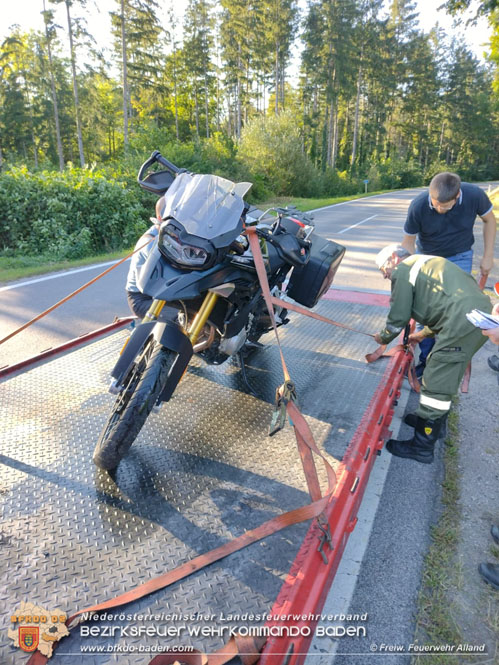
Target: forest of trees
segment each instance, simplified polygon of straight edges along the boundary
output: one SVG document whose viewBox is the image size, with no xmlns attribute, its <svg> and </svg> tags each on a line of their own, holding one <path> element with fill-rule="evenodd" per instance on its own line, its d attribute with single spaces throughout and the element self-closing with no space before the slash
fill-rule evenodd
<svg viewBox="0 0 499 665">
<path fill-rule="evenodd" d="M 372 187 L 384 188 L 422 185 L 439 169 L 455 170 L 468 180 L 499 177 L 499 9 L 496 0 L 484 0 L 478 11 L 487 16 L 492 30 L 488 61 L 478 60 L 462 41 L 453 41 L 436 26 L 428 35 L 419 28 L 414 2 L 406 0 L 328 0 L 210 0 L 188 0 L 183 18 L 178 16 L 171 5 L 165 21 L 165 0 L 110 0 L 111 32 L 104 55 L 87 21 L 89 0 L 39 0 L 45 30 L 25 32 L 14 25 L 0 47 L 0 167 L 4 173 L 23 167 L 30 173 L 83 168 L 87 171 L 103 168 L 131 176 L 141 160 L 157 147 L 176 163 L 196 171 L 213 171 L 232 178 L 252 178 L 256 198 L 272 194 L 312 196 L 356 192 L 367 177 Z M 447 0 L 448 10 L 458 12 L 470 0 Z M 56 4 L 64 11 L 65 22 L 55 23 Z M 295 62 L 296 75 L 290 78 L 290 65 Z"/>
</svg>

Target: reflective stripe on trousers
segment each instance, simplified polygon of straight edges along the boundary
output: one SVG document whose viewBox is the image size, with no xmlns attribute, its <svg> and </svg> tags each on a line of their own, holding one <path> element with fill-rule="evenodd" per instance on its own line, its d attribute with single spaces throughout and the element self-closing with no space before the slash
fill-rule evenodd
<svg viewBox="0 0 499 665">
<path fill-rule="evenodd" d="M 426 406 L 443 412 L 447 411 L 451 408 L 451 404 L 452 404 L 451 400 L 441 400 L 434 398 L 428 396 L 424 394 L 420 394 L 420 403 L 422 406 Z"/>
</svg>

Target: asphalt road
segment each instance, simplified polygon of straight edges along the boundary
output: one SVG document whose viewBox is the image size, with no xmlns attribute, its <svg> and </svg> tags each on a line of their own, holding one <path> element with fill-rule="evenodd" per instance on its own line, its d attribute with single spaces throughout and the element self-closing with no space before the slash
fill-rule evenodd
<svg viewBox="0 0 499 665">
<path fill-rule="evenodd" d="M 403 222 L 408 205 L 418 190 L 405 190 L 347 202 L 319 210 L 314 213 L 317 232 L 346 246 L 347 251 L 335 279 L 335 286 L 342 288 L 367 289 L 389 291 L 388 285 L 374 265 L 374 256 L 384 245 L 401 239 Z M 80 294 L 0 347 L 0 367 L 17 362 L 46 349 L 112 322 L 116 316 L 129 316 L 124 287 L 128 264 L 124 263 Z M 0 286 L 0 332 L 3 337 L 84 284 L 105 269 L 102 265 L 81 270 L 69 271 L 8 284 Z"/>
</svg>

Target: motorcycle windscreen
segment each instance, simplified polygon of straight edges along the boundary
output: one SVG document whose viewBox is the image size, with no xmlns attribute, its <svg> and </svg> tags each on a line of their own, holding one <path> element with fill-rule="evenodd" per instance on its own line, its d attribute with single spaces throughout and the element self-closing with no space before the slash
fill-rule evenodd
<svg viewBox="0 0 499 665">
<path fill-rule="evenodd" d="M 251 188 L 251 183 L 234 183 L 218 176 L 198 174 L 193 175 L 184 173 L 178 175 L 164 196 L 165 207 L 163 213 L 163 219 L 171 217 L 180 222 L 188 233 L 211 241 L 215 247 L 224 246 L 226 242 L 226 236 L 241 231 L 241 216 L 244 207 L 243 196 Z"/>
</svg>

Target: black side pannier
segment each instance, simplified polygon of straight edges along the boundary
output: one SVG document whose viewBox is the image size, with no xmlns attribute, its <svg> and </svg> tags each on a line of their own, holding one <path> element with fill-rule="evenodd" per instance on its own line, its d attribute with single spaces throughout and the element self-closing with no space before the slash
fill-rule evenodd
<svg viewBox="0 0 499 665">
<path fill-rule="evenodd" d="M 345 252 L 345 248 L 341 245 L 313 233 L 310 239 L 312 243 L 310 258 L 307 264 L 300 268 L 294 268 L 288 284 L 286 295 L 307 308 L 313 308 L 328 289 L 333 281 L 334 277 Z"/>
</svg>

